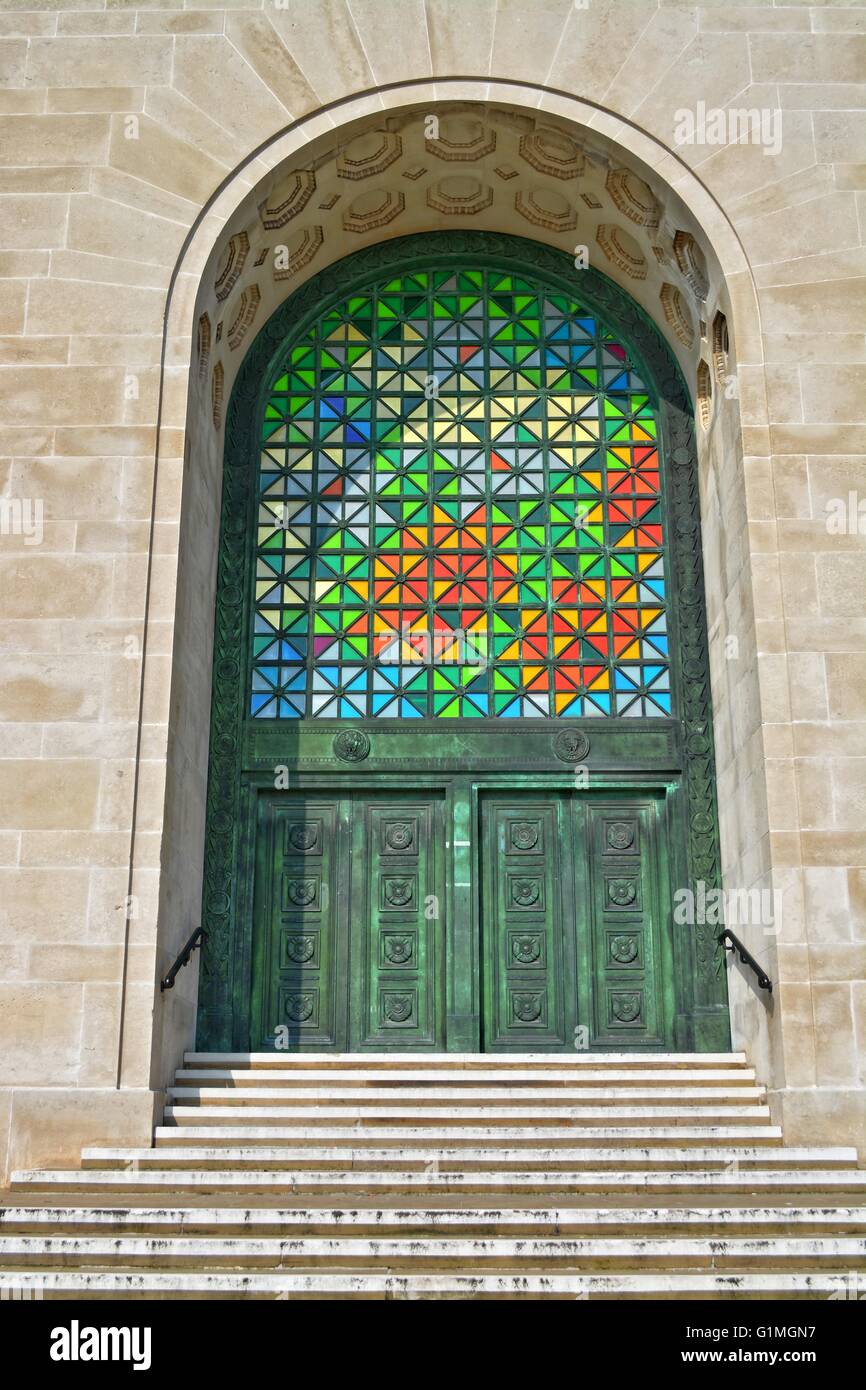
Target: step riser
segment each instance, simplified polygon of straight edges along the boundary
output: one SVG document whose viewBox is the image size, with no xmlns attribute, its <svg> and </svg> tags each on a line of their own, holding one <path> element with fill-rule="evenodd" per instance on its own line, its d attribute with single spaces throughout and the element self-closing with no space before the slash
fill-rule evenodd
<svg viewBox="0 0 866 1390">
<path fill-rule="evenodd" d="M 416 1173 L 407 1171 L 380 1173 L 349 1170 L 338 1173 L 293 1170 L 289 1173 L 210 1171 L 135 1172 L 89 1171 L 63 1173 L 62 1183 L 81 1192 L 155 1194 L 167 1186 L 174 1192 L 244 1192 L 276 1195 L 309 1191 L 333 1192 L 336 1203 L 345 1193 L 377 1195 L 399 1192 L 419 1196 L 444 1191 L 487 1194 L 492 1204 L 507 1193 L 540 1194 L 570 1193 L 591 1195 L 609 1192 L 696 1193 L 719 1195 L 728 1192 L 802 1193 L 829 1190 L 840 1193 L 866 1191 L 866 1174 L 823 1170 L 796 1172 L 661 1172 L 621 1173 L 465 1172 Z M 37 1174 L 30 1178 L 17 1174 L 12 1181 L 12 1191 L 53 1191 L 60 1184 L 50 1176 Z"/>
<path fill-rule="evenodd" d="M 490 1108 L 460 1111 L 450 1107 L 397 1108 L 377 1107 L 367 1109 L 356 1107 L 245 1107 L 241 1108 L 187 1105 L 167 1107 L 164 1118 L 167 1124 L 199 1126 L 203 1123 L 236 1126 L 242 1123 L 285 1125 L 289 1121 L 307 1126 L 313 1125 L 376 1126 L 410 1125 L 525 1126 L 530 1133 L 539 1125 L 607 1127 L 644 1128 L 655 1120 L 664 1125 L 693 1127 L 698 1119 L 703 1125 L 717 1123 L 769 1127 L 771 1122 L 770 1110 L 764 1106 L 730 1108 L 726 1110 L 677 1108 L 673 1109 L 572 1107 L 561 1110 Z"/>
<path fill-rule="evenodd" d="M 722 1274 L 623 1274 L 575 1276 L 552 1274 L 547 1276 L 445 1275 L 395 1276 L 256 1274 L 237 1275 L 135 1274 L 28 1274 L 0 1276 L 0 1289 L 38 1288 L 41 1298 L 164 1298 L 176 1301 L 182 1298 L 251 1299 L 398 1299 L 546 1299 L 575 1300 L 671 1299 L 780 1300 L 850 1297 L 851 1281 L 845 1274 L 819 1273 L 746 1273 L 741 1277 Z"/>
<path fill-rule="evenodd" d="M 0 1259 L 10 1269 L 234 1269 L 318 1269 L 399 1270 L 421 1273 L 436 1269 L 458 1271 L 468 1265 L 479 1270 L 526 1273 L 554 1270 L 575 1273 L 632 1268 L 644 1262 L 659 1270 L 769 1270 L 780 1267 L 795 1270 L 866 1270 L 866 1239 L 838 1238 L 792 1238 L 638 1239 L 534 1240 L 452 1238 L 368 1239 L 345 1236 L 335 1239 L 176 1239 L 0 1238 Z"/>
<path fill-rule="evenodd" d="M 296 1285 L 292 1275 L 274 1275 L 275 1288 L 262 1290 L 252 1283 L 255 1273 L 226 1276 L 227 1284 L 216 1292 L 195 1278 L 190 1289 L 180 1284 L 181 1274 L 167 1274 L 162 1288 L 135 1288 L 124 1275 L 119 1283 L 110 1275 L 106 1286 L 101 1275 L 92 1276 L 92 1284 L 74 1282 L 74 1273 L 62 1279 L 59 1292 L 45 1289 L 43 1275 L 35 1276 L 33 1285 L 41 1301 L 114 1302 L 297 1301 L 562 1301 L 622 1302 L 627 1301 L 706 1301 L 747 1302 L 810 1301 L 830 1297 L 833 1290 L 837 1298 L 853 1298 L 850 1278 L 842 1273 L 821 1277 L 817 1274 L 801 1273 L 802 1286 L 793 1293 L 773 1279 L 771 1288 L 752 1292 L 745 1274 L 692 1275 L 693 1282 L 686 1291 L 672 1290 L 663 1271 L 650 1287 L 635 1293 L 592 1288 L 590 1275 L 582 1276 L 578 1285 L 555 1286 L 556 1272 L 538 1278 L 538 1286 L 531 1285 L 526 1276 L 488 1276 L 488 1280 L 463 1274 L 464 1283 L 452 1282 L 448 1276 L 435 1276 L 440 1288 L 415 1290 L 410 1276 L 405 1276 L 410 1287 L 381 1290 L 382 1275 L 354 1274 L 351 1288 L 334 1287 L 323 1278 L 301 1274 Z M 20 1299 L 21 1281 L 14 1276 L 9 1286 Z M 494 1292 L 484 1286 L 497 1279 L 506 1286 Z"/>
<path fill-rule="evenodd" d="M 458 1237 L 376 1239 L 372 1240 L 350 1235 L 339 1238 L 241 1239 L 224 1238 L 138 1239 L 9 1237 L 0 1235 L 0 1258 L 5 1260 L 66 1258 L 80 1256 L 93 1260 L 158 1258 L 239 1260 L 244 1259 L 292 1260 L 345 1258 L 380 1260 L 399 1258 L 417 1262 L 426 1259 L 499 1259 L 522 1265 L 537 1259 L 656 1259 L 766 1258 L 866 1260 L 866 1238 L 783 1238 L 773 1240 L 725 1237 L 638 1240 L 609 1238 L 568 1240 L 564 1238 L 524 1240 Z"/>
<path fill-rule="evenodd" d="M 298 1053 L 272 1051 L 263 1053 L 185 1053 L 183 1068 L 256 1070 L 279 1069 L 327 1071 L 332 1070 L 413 1070 L 430 1068 L 449 1071 L 478 1070 L 554 1070 L 566 1068 L 665 1069 L 679 1071 L 727 1069 L 736 1070 L 746 1068 L 747 1061 L 745 1053 L 700 1054 L 585 1052 L 459 1054 L 455 1053 Z"/>
<path fill-rule="evenodd" d="M 113 1227 L 127 1219 L 149 1223 L 158 1228 L 177 1227 L 176 1234 L 200 1233 L 212 1227 L 221 1233 L 223 1227 L 241 1225 L 246 1233 L 260 1228 L 266 1234 L 278 1233 L 286 1226 L 294 1237 L 307 1222 L 335 1226 L 351 1235 L 355 1226 L 375 1223 L 376 1229 L 412 1227 L 421 1220 L 446 1233 L 452 1227 L 461 1233 L 468 1225 L 501 1226 L 507 1231 L 516 1225 L 525 1230 L 544 1226 L 558 1232 L 572 1226 L 604 1227 L 637 1221 L 652 1225 L 659 1223 L 685 1228 L 708 1224 L 716 1234 L 732 1220 L 762 1228 L 768 1224 L 784 1224 L 795 1229 L 814 1224 L 834 1229 L 839 1225 L 866 1229 L 866 1193 L 855 1205 L 778 1204 L 746 1207 L 705 1205 L 645 1206 L 503 1206 L 494 1210 L 483 1207 L 364 1206 L 327 1208 L 316 1204 L 278 1208 L 259 1206 L 239 1209 L 233 1206 L 155 1206 L 128 1209 L 121 1205 L 95 1208 L 74 1206 L 12 1205 L 0 1208 L 0 1235 L 9 1234 L 10 1223 L 30 1223 L 35 1227 L 59 1229 L 61 1225 Z"/>
<path fill-rule="evenodd" d="M 459 1273 L 469 1266 L 483 1274 L 504 1273 L 524 1277 L 546 1271 L 577 1274 L 633 1269 L 635 1264 L 650 1264 L 653 1269 L 684 1273 L 692 1271 L 771 1272 L 781 1266 L 787 1271 L 812 1271 L 846 1273 L 866 1270 L 866 1257 L 836 1257 L 821 1259 L 785 1259 L 779 1256 L 747 1258 L 706 1257 L 672 1258 L 650 1255 L 644 1260 L 582 1257 L 578 1262 L 568 1258 L 531 1258 L 524 1261 L 463 1256 L 419 1259 L 392 1257 L 383 1259 L 342 1257 L 336 1258 L 261 1259 L 177 1258 L 167 1256 L 150 1259 L 114 1261 L 75 1255 L 65 1259 L 19 1261 L 17 1266 L 28 1272 L 39 1270 L 144 1270 L 178 1271 L 203 1270 L 262 1271 L 266 1270 L 333 1271 L 426 1273 L 439 1270 Z M 10 1273 L 14 1265 L 8 1263 L 5 1267 Z"/>
<path fill-rule="evenodd" d="M 375 1212 L 355 1221 L 327 1220 L 324 1213 L 304 1213 L 301 1221 L 284 1220 L 265 1227 L 236 1213 L 234 1222 L 184 1224 L 183 1233 L 187 1236 L 239 1238 L 258 1230 L 263 1235 L 286 1238 L 345 1235 L 381 1239 L 405 1236 L 420 1240 L 457 1236 L 485 1238 L 542 1238 L 555 1229 L 558 1236 L 580 1238 L 598 1235 L 601 1223 L 591 1218 L 518 1220 L 505 1222 L 484 1211 L 473 1221 L 467 1212 L 460 1224 L 445 1225 L 421 1211 L 411 1220 L 397 1222 L 377 1219 Z M 760 1223 L 747 1219 L 748 1213 L 727 1215 L 722 1223 L 710 1220 L 699 1222 L 654 1220 L 651 1213 L 635 1212 L 632 1219 L 603 1222 L 604 1236 L 634 1241 L 688 1236 L 718 1242 L 721 1224 L 726 1238 L 736 1237 L 770 1239 L 797 1237 L 851 1236 L 866 1240 L 866 1209 L 856 1218 L 798 1222 L 795 1228 L 785 1219 Z M 66 1219 L 51 1225 L 51 1239 L 64 1235 L 77 1238 L 110 1234 L 113 1238 L 150 1236 L 165 1240 L 178 1234 L 178 1227 L 137 1219 L 134 1211 L 110 1228 L 95 1221 L 80 1223 Z M 38 1237 L 41 1233 L 37 1222 L 3 1221 L 2 1230 L 6 1236 Z"/>
<path fill-rule="evenodd" d="M 331 1171 L 337 1174 L 354 1170 L 387 1171 L 512 1171 L 553 1171 L 610 1170 L 614 1172 L 652 1170 L 726 1171 L 730 1169 L 767 1169 L 770 1165 L 786 1170 L 794 1168 L 826 1170 L 851 1168 L 852 1158 L 819 1155 L 798 1157 L 784 1150 L 734 1153 L 642 1150 L 606 1152 L 589 1149 L 583 1152 L 527 1149 L 514 1151 L 502 1148 L 477 1151 L 430 1150 L 423 1153 L 404 1150 L 371 1154 L 367 1149 L 336 1151 L 261 1150 L 245 1153 L 234 1150 L 179 1152 L 163 1149 L 129 1157 L 84 1152 L 82 1170 L 112 1170 L 137 1173 L 151 1171 L 243 1171 L 252 1169 L 269 1172 Z"/>
<path fill-rule="evenodd" d="M 504 1088 L 499 1091 L 489 1088 L 432 1086 L 428 1088 L 372 1087 L 367 1088 L 321 1087 L 296 1088 L 281 1086 L 253 1088 L 205 1087 L 170 1087 L 166 1093 L 170 1100 L 184 1105 L 241 1106 L 245 1105 L 294 1107 L 320 1104 L 336 1107 L 344 1105 L 360 1108 L 371 1106 L 411 1107 L 436 1104 L 480 1110 L 505 1104 L 512 1108 L 527 1106 L 540 1109 L 598 1105 L 623 1108 L 630 1103 L 650 1108 L 656 1104 L 734 1106 L 765 1102 L 765 1088 L 748 1086 L 736 1088 L 707 1087 L 690 1090 L 675 1087 L 641 1088 L 609 1088 L 588 1086 L 584 1088 Z"/>
<path fill-rule="evenodd" d="M 503 1091 L 581 1089 L 586 1087 L 623 1089 L 663 1087 L 668 1090 L 675 1088 L 687 1093 L 713 1087 L 755 1089 L 755 1074 L 751 1070 L 734 1073 L 714 1071 L 692 1075 L 667 1072 L 625 1073 L 584 1072 L 579 1075 L 551 1072 L 542 1075 L 516 1071 L 499 1075 L 483 1072 L 465 1074 L 394 1072 L 383 1072 L 374 1075 L 337 1072 L 324 1076 L 314 1073 L 306 1075 L 288 1072 L 210 1071 L 197 1069 L 176 1072 L 174 1088 L 223 1087 L 227 1089 L 270 1088 L 290 1088 L 297 1091 L 337 1089 L 362 1091 L 372 1088 L 401 1090 L 409 1087 L 414 1091 L 431 1089 Z"/>
<path fill-rule="evenodd" d="M 149 1171 L 181 1174 L 222 1172 L 242 1175 L 253 1172 L 268 1174 L 330 1174 L 336 1182 L 357 1178 L 359 1173 L 367 1172 L 384 1176 L 392 1172 L 415 1174 L 433 1172 L 443 1175 L 466 1173 L 490 1173 L 493 1166 L 490 1160 L 431 1160 L 402 1162 L 396 1157 L 373 1164 L 368 1158 L 352 1163 L 342 1160 L 249 1161 L 235 1160 L 226 1162 L 216 1159 L 207 1161 L 113 1164 L 83 1163 L 82 1172 L 114 1172 L 146 1175 Z M 596 1161 L 592 1171 L 619 1174 L 668 1172 L 706 1174 L 727 1172 L 729 1165 L 685 1160 L 674 1162 L 661 1161 L 636 1164 Z M 494 1171 L 498 1174 L 517 1174 L 572 1173 L 581 1171 L 577 1162 L 565 1160 L 536 1161 L 517 1159 L 497 1161 Z M 738 1164 L 745 1174 L 762 1166 L 756 1161 Z M 810 1171 L 805 1168 L 801 1179 L 808 1183 Z M 834 1165 L 835 1172 L 845 1171 L 846 1164 Z"/>
<path fill-rule="evenodd" d="M 529 1128 L 522 1130 L 496 1127 L 434 1128 L 375 1129 L 368 1126 L 361 1141 L 355 1129 L 255 1127 L 182 1127 L 158 1127 L 154 1135 L 156 1148 L 225 1146 L 264 1147 L 284 1143 L 297 1149 L 305 1146 L 356 1147 L 361 1142 L 369 1151 L 381 1152 L 393 1148 L 417 1147 L 460 1148 L 499 1145 L 510 1147 L 595 1147 L 614 1142 L 618 1148 L 647 1147 L 679 1147 L 690 1142 L 705 1148 L 722 1149 L 738 1143 L 769 1150 L 782 1145 L 782 1129 L 768 1126 L 766 1135 L 758 1129 L 728 1127 L 717 1132 L 710 1129 L 612 1129 L 563 1127 L 559 1129 Z"/>
</svg>

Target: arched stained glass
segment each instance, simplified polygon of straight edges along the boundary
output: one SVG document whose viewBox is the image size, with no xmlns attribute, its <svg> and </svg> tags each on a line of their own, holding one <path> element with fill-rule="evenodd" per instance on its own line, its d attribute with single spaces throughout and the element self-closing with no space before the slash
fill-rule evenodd
<svg viewBox="0 0 866 1390">
<path fill-rule="evenodd" d="M 419 271 L 369 285 L 326 310 L 288 346 L 268 396 L 262 428 L 249 714 L 264 719 L 663 717 L 671 715 L 661 483 L 654 402 L 623 345 L 574 299 L 525 275 L 473 267 Z"/>
</svg>

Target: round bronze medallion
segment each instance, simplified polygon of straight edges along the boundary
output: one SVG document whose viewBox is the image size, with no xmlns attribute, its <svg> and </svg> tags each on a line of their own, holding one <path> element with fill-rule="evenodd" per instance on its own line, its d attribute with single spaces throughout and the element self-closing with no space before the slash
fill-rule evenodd
<svg viewBox="0 0 866 1390">
<path fill-rule="evenodd" d="M 401 879 L 391 879 L 386 882 L 385 896 L 388 903 L 393 906 L 405 906 L 410 903 L 413 896 L 413 880 Z"/>
<path fill-rule="evenodd" d="M 368 736 L 363 730 L 347 729 L 339 732 L 335 737 L 333 743 L 333 750 L 336 756 L 346 762 L 356 762 L 364 760 L 370 753 L 370 740 Z"/>
<path fill-rule="evenodd" d="M 318 836 L 318 828 L 314 825 L 299 824 L 291 826 L 288 837 L 290 846 L 301 852 L 308 852 L 316 843 Z"/>
<path fill-rule="evenodd" d="M 530 850 L 537 845 L 539 836 L 537 827 L 529 822 L 514 822 L 511 827 L 511 841 L 513 846 L 518 849 L 524 851 Z"/>
<path fill-rule="evenodd" d="M 535 1022 L 540 1018 L 542 1010 L 540 996 L 531 994 L 513 995 L 513 1001 L 514 1013 L 518 1020 L 525 1023 Z"/>
<path fill-rule="evenodd" d="M 306 1022 L 313 1014 L 313 998 L 309 995 L 289 995 L 285 1001 L 285 1014 L 294 1022 Z"/>
<path fill-rule="evenodd" d="M 400 1023 L 405 1022 L 410 1018 L 412 1011 L 412 997 L 408 995 L 391 995 L 386 999 L 384 1007 L 386 1016 L 391 1022 Z"/>
<path fill-rule="evenodd" d="M 396 937 L 392 936 L 386 939 L 384 950 L 387 958 L 393 964 L 403 964 L 411 959 L 413 952 L 413 942 L 411 937 Z"/>
<path fill-rule="evenodd" d="M 512 899 L 515 904 L 522 907 L 528 907 L 537 903 L 540 897 L 540 884 L 538 880 L 526 879 L 512 882 Z"/>
<path fill-rule="evenodd" d="M 638 944 L 635 937 L 622 935 L 612 938 L 610 945 L 610 953 L 613 960 L 620 964 L 628 964 L 634 961 L 638 955 Z"/>
<path fill-rule="evenodd" d="M 396 822 L 387 826 L 385 836 L 386 844 L 389 849 L 401 851 L 406 850 L 412 845 L 414 838 L 413 824 L 405 822 Z"/>
<path fill-rule="evenodd" d="M 630 847 L 634 841 L 634 829 L 628 822 L 613 822 L 608 825 L 607 832 L 607 842 L 611 848 L 622 851 Z"/>
<path fill-rule="evenodd" d="M 313 957 L 315 946 L 314 938 L 306 936 L 288 937 L 286 944 L 286 952 L 290 959 L 297 963 L 305 963 Z"/>
<path fill-rule="evenodd" d="M 553 743 L 554 753 L 561 761 L 571 763 L 580 763 L 587 757 L 590 747 L 588 736 L 580 730 L 574 729 L 565 729 L 556 734 Z"/>
<path fill-rule="evenodd" d="M 512 944 L 512 953 L 514 960 L 522 964 L 532 964 L 540 958 L 541 950 L 539 938 L 534 936 L 513 937 Z"/>
<path fill-rule="evenodd" d="M 304 880 L 293 880 L 288 884 L 287 893 L 289 899 L 293 905 L 301 907 L 308 906 L 314 902 L 317 889 L 317 882 L 314 878 Z"/>
<path fill-rule="evenodd" d="M 637 888 L 635 880 L 627 879 L 617 879 L 608 881 L 608 895 L 610 902 L 618 906 L 628 906 L 635 902 L 637 895 Z"/>
</svg>

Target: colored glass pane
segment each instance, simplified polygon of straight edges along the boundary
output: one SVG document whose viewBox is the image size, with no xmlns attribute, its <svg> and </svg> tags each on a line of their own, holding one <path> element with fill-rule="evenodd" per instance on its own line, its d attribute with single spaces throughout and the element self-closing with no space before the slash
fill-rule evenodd
<svg viewBox="0 0 866 1390">
<path fill-rule="evenodd" d="M 530 279 L 479 268 L 408 273 L 355 294 L 329 310 L 287 350 L 265 408 L 259 480 L 250 715 L 260 718 L 471 718 L 669 716 L 671 712 L 661 484 L 654 403 L 622 344 L 572 299 Z"/>
</svg>

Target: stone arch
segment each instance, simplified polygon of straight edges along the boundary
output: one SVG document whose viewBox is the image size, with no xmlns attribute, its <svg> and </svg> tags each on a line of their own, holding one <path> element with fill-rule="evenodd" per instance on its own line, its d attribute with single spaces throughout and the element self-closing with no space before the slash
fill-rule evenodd
<svg viewBox="0 0 866 1390">
<path fill-rule="evenodd" d="M 706 324 L 721 312 L 729 325 L 730 368 L 761 364 L 757 303 L 748 263 L 735 233 L 708 190 L 673 152 L 632 124 L 589 103 L 527 84 L 447 81 L 410 84 L 352 99 L 303 119 L 258 151 L 222 186 L 191 232 L 173 278 L 166 318 L 166 342 L 180 345 L 185 388 L 173 402 L 172 425 L 186 420 L 184 477 L 169 484 L 184 491 L 179 554 L 151 557 L 151 592 L 177 584 L 160 904 L 159 961 L 168 962 L 196 916 L 201 881 L 188 868 L 201 846 L 207 749 L 201 703 L 211 678 L 207 632 L 212 608 L 222 421 L 214 402 L 227 400 L 244 347 L 278 301 L 346 248 L 347 239 L 368 243 L 425 227 L 404 221 L 423 214 L 427 227 L 459 224 L 520 232 L 552 245 L 581 244 L 581 229 L 610 277 L 627 287 L 665 333 L 694 395 Z M 721 660 L 726 606 L 749 610 L 751 598 L 743 540 L 745 500 L 738 406 L 735 399 L 701 445 L 701 512 L 713 522 L 705 531 L 711 650 L 722 797 L 727 777 L 732 796 L 740 780 L 733 717 L 734 707 L 758 706 L 756 663 L 750 659 L 736 696 Z M 765 836 L 766 794 L 762 771 L 752 777 L 747 799 L 721 819 L 723 866 L 759 881 L 766 867 L 742 825 L 757 842 Z M 158 1085 L 190 1039 L 195 1009 L 195 980 L 191 971 L 156 1023 L 151 1072 Z M 261 282 L 263 233 L 286 235 L 286 263 L 267 286 Z M 439 135 L 422 143 L 433 176 L 413 162 L 418 117 L 441 114 Z M 211 325 L 209 359 L 184 372 L 196 326 L 206 314 Z M 747 1021 L 735 994 L 731 1009 L 739 1041 L 766 1041 L 766 1030 Z M 504 155 L 503 129 L 510 130 L 520 163 Z M 197 648 L 181 641 L 182 630 L 203 634 Z M 510 194 L 505 227 L 502 197 L 487 198 L 491 188 Z M 735 534 L 739 567 L 734 574 L 730 559 Z M 574 197 L 562 191 L 573 179 Z"/>
</svg>

